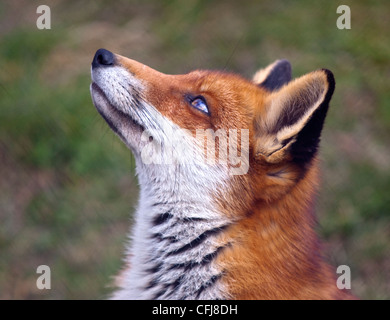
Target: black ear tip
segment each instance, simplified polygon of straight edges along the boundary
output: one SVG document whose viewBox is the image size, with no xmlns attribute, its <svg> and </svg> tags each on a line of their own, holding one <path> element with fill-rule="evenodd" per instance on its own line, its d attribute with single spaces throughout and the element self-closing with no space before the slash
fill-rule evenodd
<svg viewBox="0 0 390 320">
<path fill-rule="evenodd" d="M 279 89 L 283 86 L 291 81 L 292 77 L 292 70 L 291 65 L 289 61 L 285 59 L 280 59 L 275 62 L 272 68 L 267 77 L 260 85 L 264 88 L 270 91 L 274 91 Z"/>
<path fill-rule="evenodd" d="M 273 69 L 279 74 L 285 75 L 284 76 L 285 78 L 289 78 L 289 82 L 291 80 L 292 74 L 292 69 L 291 65 L 289 61 L 285 59 L 281 59 L 276 62 L 276 64 Z"/>
<path fill-rule="evenodd" d="M 290 70 L 291 72 L 292 66 L 291 68 L 291 63 L 286 59 L 281 59 L 277 61 L 277 63 L 276 67 L 279 67 L 284 69 L 285 70 Z"/>
<path fill-rule="evenodd" d="M 328 84 L 329 84 L 328 94 L 327 94 L 329 97 L 329 101 L 331 96 L 332 96 L 335 89 L 335 79 L 334 74 L 329 70 L 324 68 L 320 70 L 323 71 L 326 75 Z"/>
<path fill-rule="evenodd" d="M 335 78 L 333 72 L 328 69 L 322 68 L 324 69 L 320 69 L 327 75 L 328 82 L 333 83 L 335 83 Z"/>
</svg>

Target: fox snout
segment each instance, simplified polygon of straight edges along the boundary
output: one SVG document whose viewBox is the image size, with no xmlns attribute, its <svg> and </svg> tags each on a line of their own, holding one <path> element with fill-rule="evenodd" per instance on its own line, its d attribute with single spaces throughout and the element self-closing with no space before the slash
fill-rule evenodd
<svg viewBox="0 0 390 320">
<path fill-rule="evenodd" d="M 109 66 L 113 66 L 115 63 L 115 55 L 111 52 L 105 49 L 99 49 L 95 54 L 95 55 L 92 62 L 92 68 L 104 67 Z"/>
<path fill-rule="evenodd" d="M 95 54 L 91 64 L 91 74 L 92 82 L 90 88 L 92 99 L 95 106 L 98 111 L 111 128 L 121 139 L 129 147 L 134 151 L 133 147 L 139 143 L 139 137 L 145 126 L 143 122 L 144 116 L 141 116 L 141 111 L 144 100 L 139 97 L 143 96 L 144 86 L 139 79 L 134 76 L 131 71 L 124 67 L 120 62 L 121 57 L 105 49 L 99 49 Z"/>
</svg>

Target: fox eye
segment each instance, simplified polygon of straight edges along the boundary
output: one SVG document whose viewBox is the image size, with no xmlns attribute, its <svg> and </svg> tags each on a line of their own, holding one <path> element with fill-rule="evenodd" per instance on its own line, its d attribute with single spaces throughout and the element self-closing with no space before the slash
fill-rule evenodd
<svg viewBox="0 0 390 320">
<path fill-rule="evenodd" d="M 190 100 L 190 102 L 191 106 L 198 110 L 207 114 L 209 114 L 209 110 L 206 102 L 204 98 L 200 96 L 199 96 Z"/>
</svg>

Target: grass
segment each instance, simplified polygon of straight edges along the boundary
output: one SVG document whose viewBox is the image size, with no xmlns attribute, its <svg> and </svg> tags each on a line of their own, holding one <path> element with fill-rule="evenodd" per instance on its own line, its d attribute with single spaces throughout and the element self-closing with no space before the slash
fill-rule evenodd
<svg viewBox="0 0 390 320">
<path fill-rule="evenodd" d="M 226 69 L 250 77 L 258 69 L 279 58 L 287 58 L 292 62 L 294 77 L 324 66 L 334 72 L 337 86 L 324 131 L 321 151 L 323 178 L 318 206 L 321 234 L 328 244 L 328 254 L 335 265 L 348 264 L 352 271 L 352 289 L 359 297 L 370 299 L 390 299 L 390 203 L 388 195 L 390 188 L 390 152 L 388 148 L 390 123 L 390 102 L 388 78 L 390 73 L 390 45 L 385 31 L 390 29 L 386 14 L 390 6 L 382 1 L 343 1 L 352 8 L 352 30 L 337 30 L 336 25 L 338 2 L 282 1 L 263 2 L 243 1 L 186 1 L 185 6 L 181 1 L 129 1 L 80 3 L 75 1 L 57 1 L 52 7 L 52 29 L 39 31 L 35 26 L 36 7 L 29 1 L 1 4 L 0 47 L 0 215 L 0 299 L 97 299 L 106 297 L 112 289 L 109 285 L 120 268 L 124 245 L 138 191 L 131 154 L 112 133 L 93 107 L 89 93 L 89 67 L 95 50 L 103 47 L 133 58 L 166 73 L 183 73 L 198 68 Z M 41 264 L 50 265 L 52 272 L 52 289 L 44 292 L 36 289 L 36 267 Z"/>
</svg>

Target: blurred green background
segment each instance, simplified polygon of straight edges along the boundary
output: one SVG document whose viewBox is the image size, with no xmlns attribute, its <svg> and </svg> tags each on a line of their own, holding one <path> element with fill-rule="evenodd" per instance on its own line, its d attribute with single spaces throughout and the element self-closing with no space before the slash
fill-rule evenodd
<svg viewBox="0 0 390 320">
<path fill-rule="evenodd" d="M 68 1 L 60 0 L 45 2 L 51 9 L 51 30 L 38 30 L 36 25 L 38 1 L 1 1 L 0 9 L 0 299 L 103 299 L 113 290 L 112 281 L 122 264 L 124 248 L 138 194 L 138 188 L 131 154 L 108 127 L 92 105 L 89 90 L 91 61 L 96 50 L 102 47 L 137 60 L 165 73 L 184 73 L 197 68 L 225 69 L 251 77 L 256 70 L 280 58 L 287 58 L 292 64 L 294 77 L 324 67 L 333 71 L 337 84 L 322 138 L 321 155 L 323 176 L 317 207 L 320 225 L 318 230 L 326 241 L 326 252 L 335 267 L 344 263 L 352 268 L 352 292 L 364 299 L 390 299 L 390 293 L 390 43 L 388 34 L 390 29 L 390 3 L 386 1 L 260 1 L 249 0 L 231 1 Z M 43 264 L 51 267 L 52 290 L 37 290 L 36 285 L 36 267 Z M 352 13 L 352 30 L 340 30 L 336 27 L 337 7 L 342 4 L 349 5 Z"/>
</svg>

